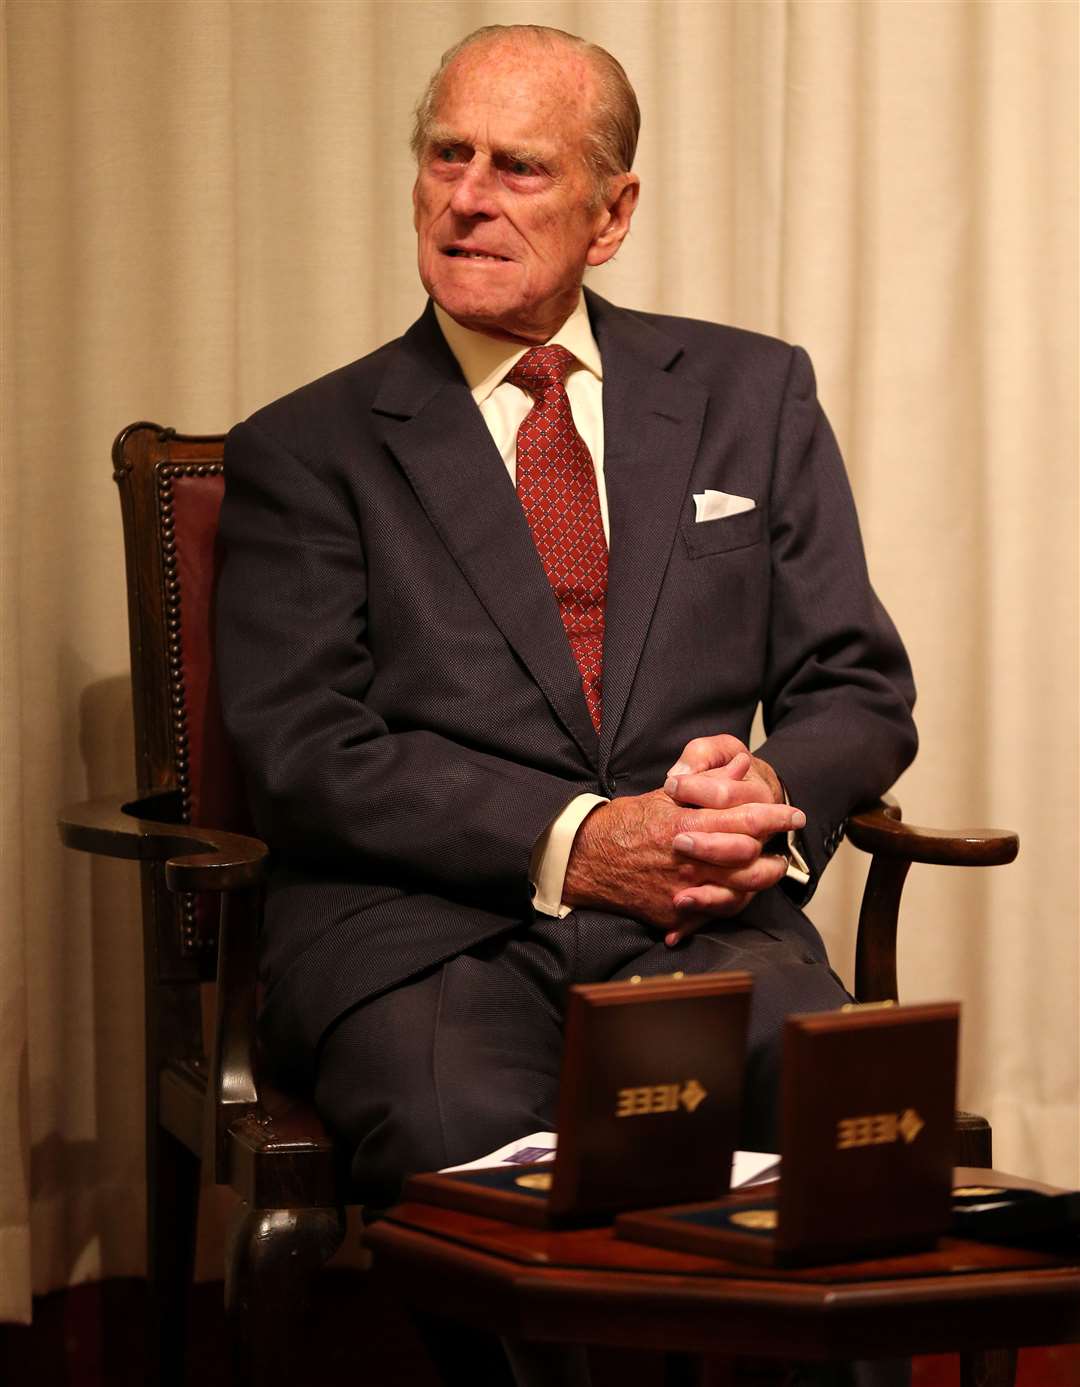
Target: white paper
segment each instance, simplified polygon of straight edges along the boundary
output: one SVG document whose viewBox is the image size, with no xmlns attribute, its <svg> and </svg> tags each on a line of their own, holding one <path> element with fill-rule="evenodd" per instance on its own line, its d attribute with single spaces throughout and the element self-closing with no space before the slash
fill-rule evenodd
<svg viewBox="0 0 1080 1387">
<path fill-rule="evenodd" d="M 541 1131 L 513 1141 L 486 1155 L 469 1162 L 445 1168 L 442 1173 L 457 1171 L 553 1161 L 557 1146 L 557 1133 Z M 731 1187 L 735 1188 L 775 1178 L 779 1174 L 780 1160 L 776 1153 L 737 1151 L 733 1157 Z"/>
<path fill-rule="evenodd" d="M 780 1171 L 780 1158 L 778 1153 L 738 1151 L 734 1154 L 731 1185 L 733 1189 L 778 1178 Z"/>
<path fill-rule="evenodd" d="M 442 1173 L 455 1171 L 505 1166 L 524 1163 L 521 1153 L 528 1153 L 526 1159 L 534 1162 L 554 1160 L 557 1137 L 554 1132 L 539 1132 L 510 1142 L 487 1155 L 466 1163 L 445 1168 Z M 531 1155 L 532 1151 L 542 1150 L 545 1154 L 541 1155 Z"/>
</svg>

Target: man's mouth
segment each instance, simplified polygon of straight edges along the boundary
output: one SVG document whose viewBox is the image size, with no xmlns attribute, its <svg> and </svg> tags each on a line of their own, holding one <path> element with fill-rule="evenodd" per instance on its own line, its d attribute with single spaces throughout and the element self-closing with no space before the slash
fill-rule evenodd
<svg viewBox="0 0 1080 1387">
<path fill-rule="evenodd" d="M 445 248 L 443 253 L 449 257 L 483 261 L 507 263 L 509 258 L 492 253 L 477 251 L 452 246 Z"/>
</svg>

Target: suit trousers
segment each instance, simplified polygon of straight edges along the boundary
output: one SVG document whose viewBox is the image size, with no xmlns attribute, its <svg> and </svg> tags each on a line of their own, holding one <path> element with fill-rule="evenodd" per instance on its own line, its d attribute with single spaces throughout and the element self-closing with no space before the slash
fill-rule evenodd
<svg viewBox="0 0 1080 1387">
<path fill-rule="evenodd" d="M 786 937 L 732 920 L 711 922 L 674 949 L 664 945 L 661 932 L 624 917 L 580 909 L 561 919 L 542 917 L 458 955 L 345 1012 L 323 1035 L 316 1061 L 315 1103 L 324 1121 L 352 1153 L 352 1173 L 358 1199 L 374 1208 L 394 1203 L 405 1175 L 473 1160 L 518 1137 L 554 1128 L 567 985 L 654 976 L 680 970 L 694 974 L 741 969 L 754 975 L 740 1144 L 745 1149 L 775 1150 L 782 1022 L 787 1013 L 831 1010 L 852 999 L 823 957 L 794 935 Z"/>
</svg>

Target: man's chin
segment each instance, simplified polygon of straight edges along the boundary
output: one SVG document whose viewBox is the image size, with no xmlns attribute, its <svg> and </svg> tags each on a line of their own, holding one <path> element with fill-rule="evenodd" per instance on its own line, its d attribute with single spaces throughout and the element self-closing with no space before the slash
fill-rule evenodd
<svg viewBox="0 0 1080 1387">
<path fill-rule="evenodd" d="M 457 286 L 447 286 L 444 281 L 425 286 L 431 297 L 445 313 L 463 327 L 496 338 L 528 345 L 544 343 L 555 333 L 574 307 L 574 299 L 565 306 L 546 303 L 543 310 L 523 304 L 519 295 L 485 295 L 460 293 Z"/>
<path fill-rule="evenodd" d="M 492 336 L 517 340 L 532 340 L 532 335 L 523 332 L 520 305 L 513 301 L 501 301 L 447 292 L 437 285 L 428 291 L 440 308 L 463 327 Z"/>
</svg>

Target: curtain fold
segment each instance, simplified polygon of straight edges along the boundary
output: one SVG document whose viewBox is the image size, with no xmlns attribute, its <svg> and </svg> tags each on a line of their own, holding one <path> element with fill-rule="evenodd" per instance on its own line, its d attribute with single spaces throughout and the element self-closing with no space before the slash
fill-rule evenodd
<svg viewBox="0 0 1080 1387">
<path fill-rule="evenodd" d="M 919 685 L 922 753 L 897 792 L 913 820 L 1017 827 L 1023 840 L 1019 862 L 989 874 L 916 867 L 910 878 L 900 947 L 902 996 L 957 997 L 963 1002 L 962 1103 L 991 1117 L 998 1164 L 1062 1183 L 1078 1183 L 1077 711 L 1077 7 L 1071 4 L 662 0 L 535 3 L 219 0 L 10 0 L 3 11 L 2 471 L 0 475 L 0 846 L 0 1130 L 0 1319 L 27 1320 L 32 1292 L 143 1268 L 141 942 L 134 871 L 62 851 L 53 822 L 62 802 L 125 789 L 132 781 L 122 547 L 108 448 L 122 425 L 144 417 L 191 432 L 212 431 L 404 330 L 422 305 L 411 227 L 410 110 L 442 50 L 479 23 L 529 20 L 571 29 L 608 46 L 624 63 L 643 103 L 642 206 L 618 263 L 592 274 L 593 288 L 624 305 L 736 323 L 804 344 L 850 468 L 874 582 L 909 645 Z M 842 848 L 811 908 L 847 977 L 864 862 Z M 221 1216 L 210 1213 L 203 1265 L 212 1271 Z"/>
</svg>

